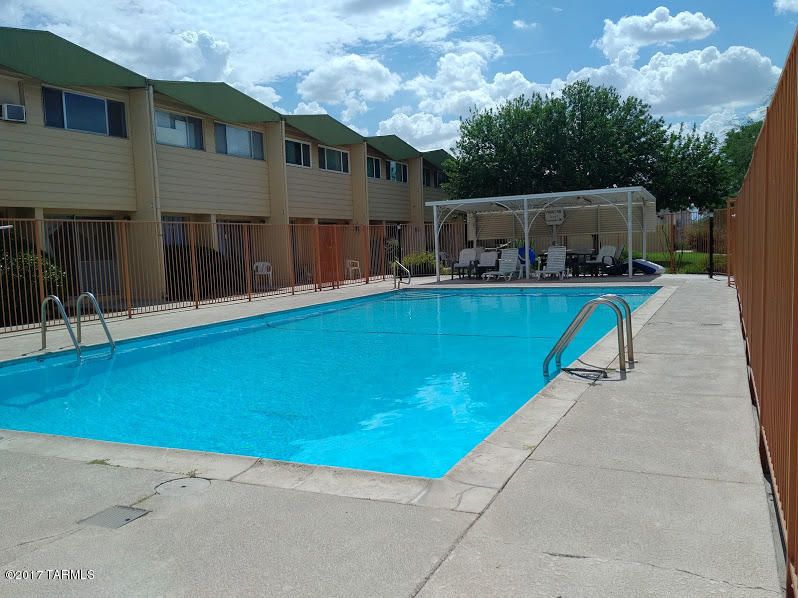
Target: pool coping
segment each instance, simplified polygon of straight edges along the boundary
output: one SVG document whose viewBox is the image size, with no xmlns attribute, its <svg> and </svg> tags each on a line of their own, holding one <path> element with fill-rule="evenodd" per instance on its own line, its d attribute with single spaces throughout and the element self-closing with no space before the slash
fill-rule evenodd
<svg viewBox="0 0 798 598">
<path fill-rule="evenodd" d="M 327 494 L 481 514 L 516 471 L 591 385 L 590 381 L 574 379 L 561 372 L 463 457 L 442 478 L 426 478 L 318 465 L 312 465 L 246 456 L 139 445 L 30 432 L 0 429 L 0 450 L 65 459 L 104 466 L 126 467 L 175 473 L 177 477 L 195 477 Z M 678 288 L 663 285 L 639 306 L 633 316 L 633 335 L 637 333 Z M 616 335 L 612 329 L 579 357 L 584 361 L 610 367 L 617 359 Z M 631 369 L 627 375 L 634 376 L 635 369 Z M 620 284 L 595 286 L 628 286 Z M 649 286 L 660 286 L 653 282 Z"/>
</svg>

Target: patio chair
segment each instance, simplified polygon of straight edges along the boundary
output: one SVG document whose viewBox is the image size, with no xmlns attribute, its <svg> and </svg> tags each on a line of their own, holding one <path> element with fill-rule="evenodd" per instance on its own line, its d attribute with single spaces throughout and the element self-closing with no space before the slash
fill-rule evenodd
<svg viewBox="0 0 798 598">
<path fill-rule="evenodd" d="M 508 281 L 518 274 L 518 266 L 519 262 L 517 252 L 513 250 L 512 255 L 505 251 L 499 261 L 498 270 L 486 272 L 481 276 L 485 280 L 489 280 L 493 278 L 498 279 L 503 278 Z"/>
<path fill-rule="evenodd" d="M 499 257 L 499 253 L 496 251 L 485 251 L 480 254 L 475 267 L 478 276 L 485 272 L 495 270 Z"/>
<path fill-rule="evenodd" d="M 253 269 L 255 291 L 260 287 L 259 282 L 266 282 L 266 289 L 273 287 L 273 270 L 270 262 L 255 262 Z"/>
<path fill-rule="evenodd" d="M 608 266 L 612 266 L 617 262 L 616 253 L 616 247 L 611 245 L 603 245 L 594 259 L 592 258 L 585 261 L 585 265 L 589 272 L 594 275 L 597 275 Z"/>
<path fill-rule="evenodd" d="M 465 248 L 460 251 L 458 261 L 452 265 L 452 279 L 456 273 L 462 278 L 464 271 L 469 274 L 473 263 L 476 259 L 476 248 Z"/>
<path fill-rule="evenodd" d="M 362 273 L 360 265 L 359 260 L 351 259 L 346 259 L 346 267 L 347 279 L 357 279 L 362 278 Z M 355 272 L 357 272 L 357 276 L 355 276 Z"/>
<path fill-rule="evenodd" d="M 546 275 L 557 275 L 560 279 L 564 278 L 567 272 L 566 260 L 567 254 L 567 248 L 564 246 L 549 246 L 547 253 L 546 265 L 542 269 L 538 269 L 536 273 L 537 278 L 539 279 Z"/>
</svg>

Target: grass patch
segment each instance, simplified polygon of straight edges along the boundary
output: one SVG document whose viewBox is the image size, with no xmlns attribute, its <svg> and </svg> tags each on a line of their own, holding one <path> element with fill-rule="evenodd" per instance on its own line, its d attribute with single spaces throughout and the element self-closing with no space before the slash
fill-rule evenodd
<svg viewBox="0 0 798 598">
<path fill-rule="evenodd" d="M 95 459 L 90 461 L 89 460 L 88 464 L 97 465 L 111 465 L 109 460 L 107 459 Z"/>
<path fill-rule="evenodd" d="M 678 251 L 674 253 L 675 263 L 675 273 L 684 274 L 706 274 L 709 260 L 709 254 L 705 252 L 683 251 Z M 647 259 L 665 267 L 668 272 L 671 272 L 670 264 L 671 260 L 669 252 L 647 252 Z M 726 255 L 716 253 L 713 257 L 713 265 L 716 272 L 725 270 L 726 264 Z M 635 258 L 641 258 L 643 254 L 635 253 Z"/>
</svg>

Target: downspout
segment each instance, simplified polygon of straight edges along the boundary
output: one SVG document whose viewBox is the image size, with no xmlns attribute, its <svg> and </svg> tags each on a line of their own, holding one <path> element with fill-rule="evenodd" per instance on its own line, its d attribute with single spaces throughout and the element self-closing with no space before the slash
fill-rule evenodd
<svg viewBox="0 0 798 598">
<path fill-rule="evenodd" d="M 156 152 L 157 151 L 155 138 L 156 132 L 154 96 L 154 87 L 148 79 L 147 86 L 147 104 L 149 127 L 149 136 L 151 147 L 152 170 L 153 174 L 154 193 L 153 197 L 154 201 L 154 210 L 158 221 L 162 221 L 160 194 L 159 173 Z M 162 227 L 158 226 L 158 232 L 161 242 L 163 236 Z"/>
</svg>

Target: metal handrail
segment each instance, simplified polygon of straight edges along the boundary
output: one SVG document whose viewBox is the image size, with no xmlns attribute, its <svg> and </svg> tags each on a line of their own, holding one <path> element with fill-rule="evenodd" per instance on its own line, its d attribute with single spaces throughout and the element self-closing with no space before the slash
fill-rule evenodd
<svg viewBox="0 0 798 598">
<path fill-rule="evenodd" d="M 576 316 L 546 357 L 543 363 L 543 373 L 545 378 L 549 379 L 549 365 L 552 358 L 556 358 L 556 365 L 558 370 L 562 369 L 561 364 L 562 355 L 566 347 L 599 305 L 607 305 L 615 312 L 618 344 L 619 367 L 621 379 L 626 379 L 626 353 L 624 343 L 624 315 L 619 307 L 612 299 L 600 297 L 589 301 L 580 309 Z"/>
<path fill-rule="evenodd" d="M 80 359 L 81 353 L 81 349 L 80 344 L 75 335 L 61 300 L 56 295 L 49 295 L 42 301 L 41 308 L 41 335 L 42 343 L 41 350 L 46 349 L 46 339 L 47 325 L 46 308 L 48 303 L 52 301 L 56 305 L 60 315 L 64 322 L 68 333 L 76 350 L 78 359 Z"/>
<path fill-rule="evenodd" d="M 625 312 L 626 320 L 626 345 L 629 367 L 630 369 L 634 368 L 635 359 L 634 358 L 632 322 L 632 309 L 626 300 L 622 297 L 616 294 L 605 294 L 600 297 L 602 298 L 609 299 L 622 306 Z"/>
<path fill-rule="evenodd" d="M 410 285 L 412 279 L 410 270 L 406 267 L 398 260 L 394 260 L 393 265 L 393 271 L 394 289 L 398 289 L 402 283 L 402 278 L 397 276 L 397 266 L 403 270 L 407 275 L 408 281 L 404 284 Z"/>
<path fill-rule="evenodd" d="M 92 305 L 99 319 L 109 343 L 111 347 L 111 352 L 115 351 L 115 344 L 108 327 L 103 313 L 95 296 L 90 292 L 84 292 L 77 298 L 76 305 L 76 317 L 77 339 L 78 343 L 82 342 L 81 309 L 83 299 L 88 299 Z"/>
</svg>

